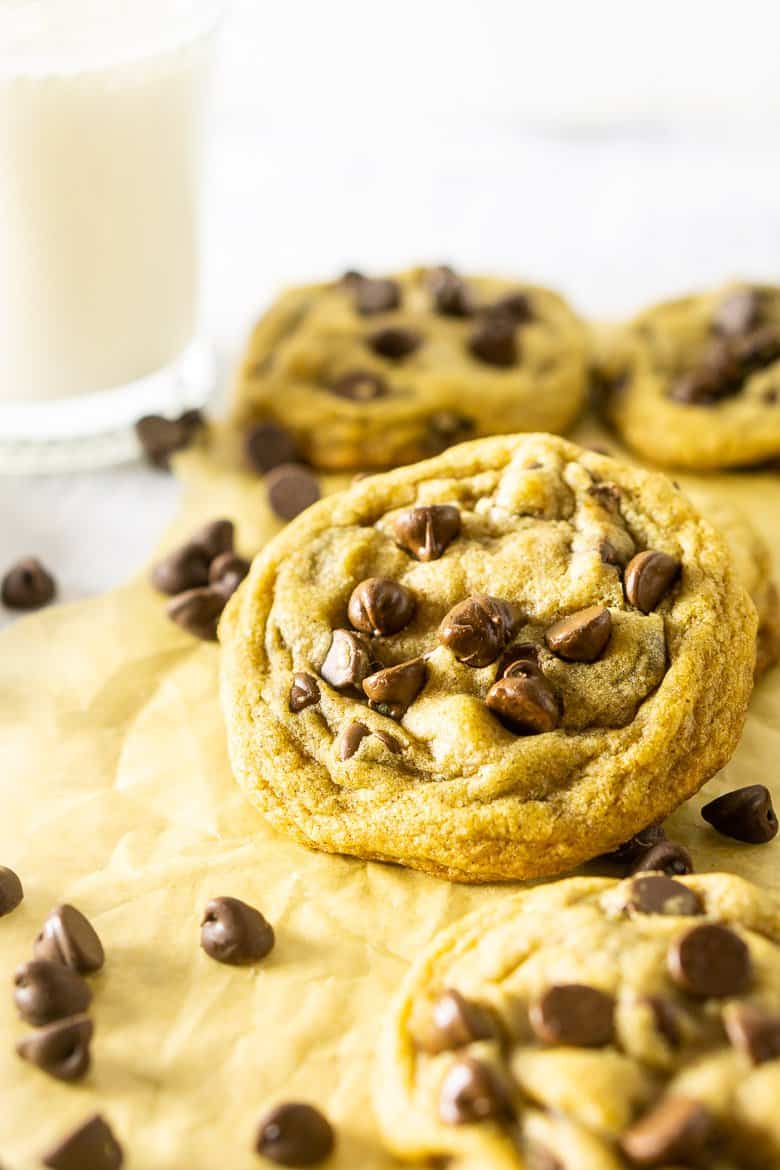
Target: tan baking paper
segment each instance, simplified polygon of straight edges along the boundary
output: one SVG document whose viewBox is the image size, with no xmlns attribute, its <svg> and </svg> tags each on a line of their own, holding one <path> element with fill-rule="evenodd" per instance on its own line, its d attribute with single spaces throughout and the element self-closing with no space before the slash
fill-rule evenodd
<svg viewBox="0 0 780 1170">
<path fill-rule="evenodd" d="M 0 860 L 22 875 L 27 899 L 0 925 L 0 1120 L 0 1161 L 6 1170 L 31 1170 L 47 1146 L 96 1109 L 107 1116 L 126 1149 L 129 1170 L 246 1170 L 261 1165 L 251 1149 L 257 1120 L 267 1106 L 284 1099 L 309 1099 L 325 1109 L 339 1130 L 333 1170 L 377 1170 L 395 1164 L 381 1150 L 369 1103 L 372 1063 L 379 1021 L 408 964 L 434 932 L 502 889 L 459 887 L 390 866 L 314 854 L 273 834 L 242 798 L 230 775 L 217 696 L 217 647 L 197 643 L 166 620 L 161 601 L 141 577 L 103 599 L 52 609 L 14 624 L 0 639 Z M 80 1087 L 63 1086 L 16 1058 L 12 1047 L 24 1031 L 12 1005 L 11 978 L 49 908 L 62 899 L 74 902 L 93 920 L 107 948 L 107 966 L 93 981 L 96 1030 L 93 1071 Z M 201 522 L 227 513 L 237 520 L 241 551 L 253 553 L 275 528 L 260 481 L 230 469 L 231 460 L 196 451 L 179 460 L 185 502 L 166 544 L 174 544 Z M 217 965 L 198 948 L 200 910 L 210 896 L 237 895 L 260 907 L 277 929 L 277 947 L 265 962 L 249 970 Z M 772 785 L 780 802 L 780 667 L 758 686 L 737 758 L 707 788 L 706 797 L 750 781 Z M 691 847 L 699 869 L 729 868 L 780 891 L 780 845 L 741 847 L 719 837 L 696 816 L 702 797 L 672 818 L 671 832 Z M 709 477 L 707 486 L 748 511 L 777 551 L 780 542 L 780 477 L 776 474 Z M 599 441 L 592 428 L 582 432 L 583 441 Z"/>
</svg>

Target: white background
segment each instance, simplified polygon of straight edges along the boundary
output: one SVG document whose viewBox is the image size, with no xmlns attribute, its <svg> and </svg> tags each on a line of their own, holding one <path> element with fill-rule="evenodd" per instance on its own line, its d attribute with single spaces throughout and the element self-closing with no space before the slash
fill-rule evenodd
<svg viewBox="0 0 780 1170">
<path fill-rule="evenodd" d="M 780 80 L 777 59 L 780 7 L 769 0 L 743 0 L 742 4 L 685 0 L 560 2 L 496 0 L 395 0 L 393 4 L 353 0 L 234 0 L 222 36 L 215 77 L 212 136 L 205 193 L 204 318 L 229 372 L 250 322 L 280 284 L 357 266 L 382 271 L 416 261 L 447 261 L 467 269 L 499 269 L 547 282 L 567 292 L 583 312 L 610 316 L 632 311 L 646 301 L 738 274 L 777 280 L 780 256 Z M 58 481 L 0 481 L 0 569 L 24 553 L 38 553 L 51 564 L 67 597 L 84 596 L 122 579 L 142 562 L 175 506 L 175 483 L 141 467 Z"/>
</svg>

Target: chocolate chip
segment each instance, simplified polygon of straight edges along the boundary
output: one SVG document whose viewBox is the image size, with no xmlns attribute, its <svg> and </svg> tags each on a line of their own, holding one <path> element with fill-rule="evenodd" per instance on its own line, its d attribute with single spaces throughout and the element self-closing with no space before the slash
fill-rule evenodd
<svg viewBox="0 0 780 1170">
<path fill-rule="evenodd" d="M 473 299 L 467 284 L 448 266 L 440 266 L 431 270 L 428 276 L 428 282 L 435 311 L 443 315 L 461 318 L 469 317 L 474 311 Z"/>
<path fill-rule="evenodd" d="M 289 695 L 289 708 L 292 713 L 297 713 L 319 702 L 320 698 L 320 691 L 316 679 L 311 675 L 305 672 L 295 672 Z"/>
<path fill-rule="evenodd" d="M 191 538 L 191 542 L 204 547 L 210 559 L 213 560 L 224 553 L 233 551 L 235 538 L 235 527 L 232 521 L 228 519 L 218 519 L 208 523 L 198 530 Z"/>
<path fill-rule="evenodd" d="M 150 464 L 161 469 L 168 469 L 170 457 L 175 453 L 188 447 L 204 424 L 204 419 L 200 411 L 187 411 L 177 418 L 171 419 L 156 415 L 145 416 L 136 422 L 135 431 L 145 457 Z"/>
<path fill-rule="evenodd" d="M 622 844 L 615 850 L 603 855 L 603 858 L 620 865 L 630 865 L 645 855 L 656 845 L 666 840 L 666 833 L 660 825 L 651 825 L 641 831 Z"/>
<path fill-rule="evenodd" d="M 387 327 L 371 334 L 367 339 L 367 343 L 374 353 L 388 360 L 395 361 L 401 361 L 419 348 L 423 340 L 420 334 L 402 327 Z"/>
<path fill-rule="evenodd" d="M 598 605 L 588 607 L 556 622 L 545 633 L 545 639 L 549 649 L 568 661 L 593 662 L 600 656 L 610 639 L 612 626 L 612 619 L 609 609 Z"/>
<path fill-rule="evenodd" d="M 672 1002 L 661 996 L 640 997 L 638 1002 L 647 1006 L 652 1014 L 655 1028 L 659 1035 L 673 1048 L 679 1047 L 682 1038 L 679 1023 L 679 1013 Z"/>
<path fill-rule="evenodd" d="M 315 1165 L 327 1159 L 334 1149 L 335 1137 L 331 1125 L 322 1113 L 313 1106 L 302 1103 L 287 1103 L 278 1106 L 265 1116 L 259 1127 L 255 1147 L 258 1154 L 280 1165 L 295 1167 Z"/>
<path fill-rule="evenodd" d="M 686 916 L 704 913 L 704 907 L 700 896 L 692 889 L 662 874 L 649 874 L 634 879 L 631 884 L 631 892 L 628 906 L 638 913 Z"/>
<path fill-rule="evenodd" d="M 343 286 L 350 287 L 366 279 L 360 271 L 353 269 L 347 269 L 339 279 L 337 283 Z"/>
<path fill-rule="evenodd" d="M 441 642 L 450 649 L 457 659 L 471 667 L 480 668 L 493 663 L 506 646 L 511 636 L 514 620 L 513 610 L 509 603 L 501 599 L 483 595 L 474 595 L 452 607 L 440 625 L 438 635 Z"/>
<path fill-rule="evenodd" d="M 24 896 L 21 880 L 15 872 L 8 867 L 0 866 L 0 917 L 7 915 L 19 906 Z"/>
<path fill-rule="evenodd" d="M 391 578 L 374 577 L 363 580 L 353 591 L 348 602 L 348 617 L 353 627 L 363 632 L 377 636 L 395 634 L 408 625 L 414 615 L 416 604 L 414 596 L 407 588 Z"/>
<path fill-rule="evenodd" d="M 632 868 L 631 873 L 648 872 L 660 872 L 668 876 L 682 876 L 692 873 L 694 869 L 693 861 L 688 850 L 681 845 L 670 841 L 663 841 L 647 850 L 638 857 Z"/>
<path fill-rule="evenodd" d="M 668 1095 L 657 1105 L 636 1122 L 623 1136 L 621 1143 L 623 1149 L 633 1164 L 643 1167 L 658 1166 L 663 1162 L 686 1161 L 690 1158 L 697 1159 L 712 1135 L 714 1125 L 712 1116 L 705 1107 L 680 1095 Z"/>
<path fill-rule="evenodd" d="M 475 326 L 468 340 L 468 348 L 475 358 L 489 365 L 506 368 L 514 365 L 518 357 L 518 348 L 515 335 L 516 325 L 512 317 L 505 313 L 485 313 Z"/>
<path fill-rule="evenodd" d="M 614 483 L 610 481 L 602 481 L 593 484 L 588 490 L 588 494 L 597 501 L 600 506 L 611 515 L 618 515 L 621 499 L 621 492 L 618 486 Z"/>
<path fill-rule="evenodd" d="M 546 1044 L 585 1047 L 605 1047 L 613 1039 L 615 1002 L 612 996 L 598 989 L 583 984 L 561 984 L 549 988 L 529 1009 L 529 1021 L 536 1036 Z"/>
<path fill-rule="evenodd" d="M 265 474 L 280 465 L 297 462 L 297 453 L 295 443 L 289 432 L 275 422 L 268 421 L 251 426 L 244 434 L 244 452 L 249 466 L 259 474 Z"/>
<path fill-rule="evenodd" d="M 471 436 L 477 427 L 474 420 L 461 414 L 451 411 L 437 411 L 428 418 L 428 447 L 437 453 L 452 445 L 463 441 Z"/>
<path fill-rule="evenodd" d="M 389 389 L 386 381 L 381 375 L 369 370 L 353 370 L 342 375 L 330 383 L 327 388 L 334 395 L 354 401 L 363 402 L 371 401 L 387 396 Z"/>
<path fill-rule="evenodd" d="M 345 761 L 353 757 L 358 750 L 363 740 L 371 734 L 370 729 L 363 723 L 359 721 L 351 721 L 345 728 L 339 737 L 336 744 L 337 753 L 340 760 Z"/>
<path fill-rule="evenodd" d="M 249 572 L 250 568 L 250 562 L 234 553 L 228 552 L 222 554 L 212 562 L 209 573 L 209 584 L 216 589 L 227 599 L 236 591 Z"/>
<path fill-rule="evenodd" d="M 674 381 L 670 387 L 668 396 L 672 401 L 684 405 L 693 405 L 708 406 L 713 405 L 737 389 L 737 385 L 730 380 L 724 383 L 717 370 L 706 366 L 700 366 L 684 373 Z"/>
<path fill-rule="evenodd" d="M 737 1003 L 729 1005 L 724 1014 L 724 1023 L 729 1040 L 732 1046 L 747 1057 L 754 1066 L 780 1058 L 780 1015 L 772 1013 L 753 1003 Z"/>
<path fill-rule="evenodd" d="M 320 498 L 320 490 L 317 478 L 309 469 L 299 464 L 289 463 L 278 466 L 266 476 L 266 485 L 269 504 L 274 513 L 281 519 L 288 521 L 294 518 Z"/>
<path fill-rule="evenodd" d="M 396 542 L 419 561 L 428 562 L 439 558 L 453 540 L 459 536 L 461 529 L 461 515 L 459 509 L 452 505 L 430 505 L 411 508 L 401 513 L 391 521 L 391 525 Z"/>
<path fill-rule="evenodd" d="M 529 295 L 519 290 L 504 295 L 492 303 L 488 310 L 495 314 L 508 316 L 517 324 L 526 323 L 533 319 L 533 311 Z"/>
<path fill-rule="evenodd" d="M 433 1005 L 432 1016 L 432 1027 L 428 1051 L 435 1052 L 458 1049 L 477 1041 L 496 1037 L 496 1026 L 490 1013 L 479 1004 L 467 999 L 456 990 L 450 989 L 441 994 Z"/>
<path fill-rule="evenodd" d="M 652 611 L 658 604 L 681 573 L 681 563 L 676 559 L 658 550 L 646 550 L 635 555 L 626 567 L 624 579 L 626 596 L 629 602 L 646 614 Z"/>
<path fill-rule="evenodd" d="M 42 959 L 60 963 L 82 974 L 92 973 L 101 969 L 105 960 L 104 950 L 98 935 L 89 921 L 78 909 L 68 904 L 61 904 L 51 911 L 34 943 L 33 951 L 35 959 Z"/>
<path fill-rule="evenodd" d="M 86 981 L 79 973 L 60 963 L 42 959 L 35 959 L 22 965 L 16 970 L 14 978 L 14 1000 L 20 1016 L 28 1023 L 36 1027 L 85 1012 L 89 1006 L 92 997 L 90 988 Z"/>
<path fill-rule="evenodd" d="M 363 679 L 362 687 L 372 706 L 393 719 L 401 719 L 424 686 L 427 678 L 427 667 L 423 658 L 419 657 L 378 671 Z"/>
<path fill-rule="evenodd" d="M 332 632 L 331 644 L 320 669 L 320 675 L 328 683 L 337 690 L 353 688 L 359 688 L 362 682 L 373 670 L 373 661 L 369 643 L 365 637 L 350 630 L 337 629 Z"/>
<path fill-rule="evenodd" d="M 669 949 L 667 957 L 668 970 L 675 983 L 683 990 L 694 996 L 705 998 L 720 998 L 740 995 L 747 991 L 752 979 L 751 959 L 747 945 L 734 931 L 724 926 L 709 923 L 692 927 L 678 938 Z"/>
<path fill-rule="evenodd" d="M 761 397 L 762 401 L 767 405 L 776 405 L 780 399 L 780 394 L 777 389 L 770 387 L 762 392 Z"/>
<path fill-rule="evenodd" d="M 468 1124 L 489 1120 L 506 1119 L 512 1116 L 513 1110 L 505 1087 L 494 1070 L 484 1062 L 471 1057 L 462 1057 L 452 1064 L 442 1084 L 439 1105 L 439 1114 L 442 1121 L 450 1125 Z"/>
<path fill-rule="evenodd" d="M 485 700 L 487 707 L 496 714 L 508 729 L 518 734 L 538 734 L 552 731 L 559 725 L 560 719 L 559 705 L 549 684 L 543 676 L 515 672 L 497 680 L 489 690 Z"/>
<path fill-rule="evenodd" d="M 393 310 L 399 307 L 401 302 L 401 293 L 399 285 L 395 281 L 388 279 L 375 279 L 361 278 L 353 282 L 354 304 L 357 312 L 365 316 L 377 314 Z"/>
<path fill-rule="evenodd" d="M 735 358 L 739 365 L 740 373 L 744 377 L 773 363 L 780 358 L 780 327 L 768 325 L 757 329 L 735 342 L 734 351 Z"/>
<path fill-rule="evenodd" d="M 212 586 L 208 586 L 189 590 L 174 597 L 167 605 L 166 612 L 170 619 L 193 636 L 206 641 L 217 641 L 217 633 L 218 623 L 225 606 L 226 598 L 223 592 Z"/>
<path fill-rule="evenodd" d="M 599 545 L 599 553 L 601 560 L 605 563 L 621 569 L 626 565 L 628 558 L 622 551 L 617 549 L 613 543 L 607 539 L 603 539 Z"/>
<path fill-rule="evenodd" d="M 761 314 L 761 299 L 757 289 L 746 287 L 733 290 L 720 301 L 713 318 L 713 328 L 722 335 L 729 337 L 738 337 L 750 331 L 758 325 Z"/>
<path fill-rule="evenodd" d="M 52 1023 L 25 1037 L 15 1045 L 17 1054 L 23 1059 L 55 1078 L 67 1082 L 76 1081 L 85 1075 L 90 1065 L 90 1044 L 93 1033 L 93 1023 L 87 1015 L 81 1014 Z"/>
<path fill-rule="evenodd" d="M 252 963 L 264 958 L 273 948 L 275 939 L 273 928 L 258 910 L 239 899 L 227 896 L 215 898 L 208 902 L 202 919 L 200 941 L 202 949 L 212 958 L 224 964 L 237 965 Z"/>
<path fill-rule="evenodd" d="M 37 558 L 30 557 L 22 559 L 8 570 L 4 576 L 0 588 L 0 596 L 4 605 L 10 609 L 26 611 L 40 608 L 52 601 L 56 593 L 56 584 L 54 579 Z"/>
<path fill-rule="evenodd" d="M 210 554 L 203 545 L 190 542 L 167 555 L 152 568 L 150 576 L 152 584 L 161 593 L 174 596 L 183 592 L 207 585 L 209 578 Z"/>
<path fill-rule="evenodd" d="M 720 833 L 738 841 L 754 844 L 765 843 L 773 839 L 778 831 L 778 818 L 773 808 L 771 795 L 766 786 L 755 784 L 727 793 L 706 804 L 701 811 L 702 817 Z"/>
<path fill-rule="evenodd" d="M 120 1170 L 124 1159 L 122 1149 L 107 1122 L 99 1115 L 95 1115 L 80 1126 L 43 1156 L 43 1164 L 51 1170 Z"/>
<path fill-rule="evenodd" d="M 385 747 L 394 754 L 400 754 L 403 750 L 400 742 L 391 734 L 383 730 L 375 730 L 371 733 L 382 742 Z"/>
</svg>

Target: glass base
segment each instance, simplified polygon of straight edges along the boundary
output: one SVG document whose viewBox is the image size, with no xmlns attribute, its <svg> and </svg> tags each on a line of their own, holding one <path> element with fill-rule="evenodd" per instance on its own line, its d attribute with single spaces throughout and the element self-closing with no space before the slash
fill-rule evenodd
<svg viewBox="0 0 780 1170">
<path fill-rule="evenodd" d="M 132 461 L 140 457 L 141 449 L 133 427 L 138 419 L 151 413 L 175 417 L 187 410 L 203 408 L 211 396 L 216 382 L 216 356 L 213 347 L 203 339 L 197 339 L 170 365 L 130 385 L 68 399 L 27 403 L 0 403 L 0 474 L 46 474 L 97 468 Z"/>
</svg>

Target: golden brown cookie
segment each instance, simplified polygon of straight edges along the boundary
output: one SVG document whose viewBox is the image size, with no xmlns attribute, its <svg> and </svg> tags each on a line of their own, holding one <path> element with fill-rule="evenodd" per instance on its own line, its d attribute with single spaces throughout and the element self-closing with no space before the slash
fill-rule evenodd
<svg viewBox="0 0 780 1170">
<path fill-rule="evenodd" d="M 467 438 L 510 431 L 563 431 L 574 421 L 583 403 L 586 381 L 586 335 L 581 322 L 561 298 L 550 290 L 498 277 L 459 277 L 449 268 L 418 268 L 387 279 L 371 279 L 352 273 L 338 281 L 295 288 L 282 295 L 255 328 L 239 372 L 233 414 L 240 427 L 269 422 L 281 425 L 290 435 L 297 458 L 326 469 L 389 467 L 428 457 Z"/>
<path fill-rule="evenodd" d="M 223 618 L 223 703 L 234 770 L 245 791 L 279 828 L 319 849 L 399 862 L 458 880 L 482 881 L 556 874 L 613 847 L 680 804 L 729 759 L 739 736 L 751 687 L 757 618 L 722 539 L 665 476 L 636 469 L 549 435 L 502 436 L 462 445 L 428 462 L 366 479 L 310 508 L 264 549 Z"/>
</svg>

